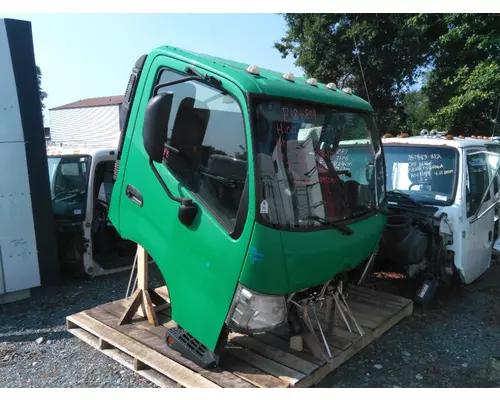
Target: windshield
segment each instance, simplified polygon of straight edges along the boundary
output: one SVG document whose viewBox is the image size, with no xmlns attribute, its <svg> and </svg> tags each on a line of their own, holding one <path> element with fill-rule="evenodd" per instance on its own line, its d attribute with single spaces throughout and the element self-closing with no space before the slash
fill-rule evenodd
<svg viewBox="0 0 500 400">
<path fill-rule="evenodd" d="M 343 111 L 320 105 L 307 105 L 271 100 L 258 102 L 256 106 L 257 121 L 255 137 L 256 167 L 258 187 L 258 198 L 261 218 L 276 227 L 295 228 L 322 226 L 327 222 L 338 222 L 361 216 L 373 211 L 383 201 L 385 184 L 383 159 L 379 136 L 376 132 L 374 120 L 372 114 Z M 373 172 L 376 163 L 377 175 Z"/>
<path fill-rule="evenodd" d="M 90 162 L 90 157 L 74 156 L 66 156 L 54 157 L 50 156 L 48 160 L 49 177 L 51 197 L 53 205 L 53 210 L 56 216 L 84 218 L 85 213 L 88 173 Z"/>
<path fill-rule="evenodd" d="M 402 192 L 408 195 L 412 199 L 421 203 L 440 205 L 454 201 L 457 151 L 453 148 L 425 146 L 405 146 L 384 145 L 384 153 L 386 162 L 387 184 L 387 193 L 389 201 L 404 201 L 398 194 L 390 191 Z"/>
</svg>

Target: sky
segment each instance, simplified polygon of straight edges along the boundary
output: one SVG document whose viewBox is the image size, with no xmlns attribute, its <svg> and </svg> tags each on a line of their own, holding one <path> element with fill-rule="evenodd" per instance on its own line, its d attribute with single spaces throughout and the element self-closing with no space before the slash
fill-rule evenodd
<svg viewBox="0 0 500 400">
<path fill-rule="evenodd" d="M 42 88 L 49 95 L 45 100 L 44 125 L 49 127 L 48 109 L 90 97 L 110 96 L 123 94 L 132 68 L 137 58 L 159 46 L 168 45 L 256 65 L 265 68 L 302 75 L 302 70 L 295 66 L 293 58 L 282 59 L 281 55 L 272 45 L 285 35 L 286 27 L 282 16 L 274 14 L 0 14 L 0 18 L 10 18 L 31 21 L 36 63 L 42 70 Z"/>
</svg>

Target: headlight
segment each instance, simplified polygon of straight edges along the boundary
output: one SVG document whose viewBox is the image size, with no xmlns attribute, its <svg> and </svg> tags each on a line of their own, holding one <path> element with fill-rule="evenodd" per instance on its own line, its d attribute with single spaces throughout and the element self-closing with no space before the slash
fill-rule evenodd
<svg viewBox="0 0 500 400">
<path fill-rule="evenodd" d="M 286 321 L 286 302 L 284 296 L 268 295 L 258 293 L 238 284 L 228 316 L 226 320 L 227 325 L 236 329 L 256 333 L 271 330 Z"/>
</svg>

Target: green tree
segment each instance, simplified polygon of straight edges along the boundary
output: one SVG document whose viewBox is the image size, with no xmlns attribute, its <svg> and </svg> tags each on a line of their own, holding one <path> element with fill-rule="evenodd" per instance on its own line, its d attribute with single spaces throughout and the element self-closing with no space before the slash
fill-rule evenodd
<svg viewBox="0 0 500 400">
<path fill-rule="evenodd" d="M 297 66 L 301 67 L 308 76 L 312 76 L 324 82 L 334 82 L 340 87 L 351 86 L 356 94 L 370 101 L 375 111 L 380 132 L 391 132 L 403 129 L 415 133 L 424 128 L 450 131 L 456 134 L 481 135 L 500 134 L 500 27 L 497 14 L 283 14 L 288 27 L 286 34 L 275 46 L 285 58 L 289 53 L 295 57 Z M 418 93 L 409 89 L 424 71 L 428 71 L 426 82 Z"/>
<path fill-rule="evenodd" d="M 429 107 L 432 114 L 427 122 L 428 126 L 440 130 L 448 130 L 455 134 L 476 135 L 491 135 L 493 126 L 493 120 L 497 120 L 500 101 L 500 25 L 495 14 L 439 14 L 438 18 L 442 33 L 437 37 L 431 38 L 429 59 L 431 66 L 428 80 L 423 89 L 429 100 Z M 420 14 L 411 18 L 409 25 L 423 29 L 430 23 L 426 14 Z"/>
<path fill-rule="evenodd" d="M 427 14 L 423 25 L 414 24 L 416 14 L 283 14 L 288 28 L 285 36 L 274 47 L 285 57 L 291 54 L 296 60 L 296 65 L 304 69 L 307 76 L 312 76 L 323 82 L 334 82 L 340 87 L 351 87 L 357 95 L 369 100 L 375 111 L 378 127 L 381 132 L 397 130 L 403 113 L 403 95 L 416 81 L 429 61 L 433 41 L 428 40 L 439 36 L 442 30 L 438 15 Z"/>
<path fill-rule="evenodd" d="M 48 95 L 42 88 L 42 74 L 41 70 L 37 65 L 36 67 L 37 79 L 38 83 L 38 87 L 41 104 L 41 106 L 42 112 L 45 108 L 44 100 L 48 97 Z"/>
<path fill-rule="evenodd" d="M 429 100 L 426 94 L 421 90 L 413 90 L 404 94 L 402 103 L 403 113 L 401 120 L 400 130 L 411 135 L 418 134 L 423 129 L 428 129 L 427 124 L 431 114 L 429 106 Z"/>
</svg>

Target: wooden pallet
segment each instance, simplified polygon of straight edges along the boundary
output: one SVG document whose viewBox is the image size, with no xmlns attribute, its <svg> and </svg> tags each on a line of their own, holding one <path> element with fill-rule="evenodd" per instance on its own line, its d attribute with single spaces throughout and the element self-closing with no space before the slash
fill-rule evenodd
<svg viewBox="0 0 500 400">
<path fill-rule="evenodd" d="M 118 325 L 119 320 L 126 308 L 130 299 L 124 299 L 99 306 L 67 317 L 67 327 L 69 332 L 103 353 L 161 387 L 201 387 L 266 388 L 309 387 L 318 383 L 332 371 L 413 312 L 413 304 L 411 300 L 364 288 L 351 288 L 348 292 L 348 303 L 355 317 L 366 333 L 363 337 L 348 331 L 340 320 L 336 319 L 333 335 L 327 339 L 333 358 L 328 362 L 316 359 L 308 349 L 298 352 L 290 349 L 283 330 L 254 337 L 233 335 L 221 356 L 221 366 L 215 370 L 204 370 L 168 347 L 165 340 L 168 327 L 176 326 L 170 317 L 170 308 L 157 312 L 159 326 L 153 326 L 143 317 L 136 315 L 130 324 Z M 168 291 L 163 287 L 155 290 L 168 301 Z"/>
</svg>

